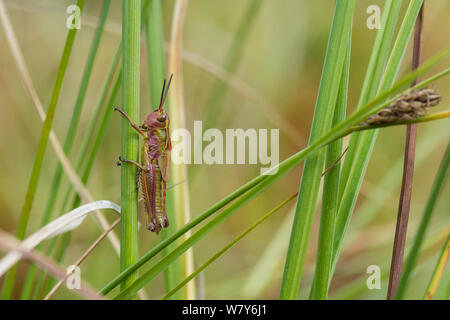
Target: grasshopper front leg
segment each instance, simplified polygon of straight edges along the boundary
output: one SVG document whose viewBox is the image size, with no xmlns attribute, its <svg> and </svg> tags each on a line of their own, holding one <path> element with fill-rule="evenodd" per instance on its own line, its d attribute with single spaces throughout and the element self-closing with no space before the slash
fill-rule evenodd
<svg viewBox="0 0 450 320">
<path fill-rule="evenodd" d="M 140 134 L 145 137 L 146 136 L 145 133 L 140 126 L 139 126 L 133 121 L 131 119 L 126 113 L 117 107 L 115 107 L 114 110 L 117 111 L 125 117 L 133 128 Z"/>
</svg>

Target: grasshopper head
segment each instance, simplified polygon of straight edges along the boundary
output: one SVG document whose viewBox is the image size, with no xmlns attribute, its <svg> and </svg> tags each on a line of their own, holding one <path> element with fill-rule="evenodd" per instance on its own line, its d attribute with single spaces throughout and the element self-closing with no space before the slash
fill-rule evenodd
<svg viewBox="0 0 450 320">
<path fill-rule="evenodd" d="M 168 128 L 169 124 L 169 117 L 167 111 L 163 108 L 164 102 L 165 102 L 170 85 L 173 75 L 173 73 L 169 79 L 168 83 L 167 88 L 165 87 L 166 81 L 164 81 L 159 108 L 149 114 L 144 122 L 143 127 L 145 129 L 155 129 Z"/>
<path fill-rule="evenodd" d="M 150 113 L 146 118 L 142 127 L 145 129 L 158 129 L 165 128 L 169 126 L 169 117 L 167 112 L 164 108 L 160 108 Z"/>
</svg>

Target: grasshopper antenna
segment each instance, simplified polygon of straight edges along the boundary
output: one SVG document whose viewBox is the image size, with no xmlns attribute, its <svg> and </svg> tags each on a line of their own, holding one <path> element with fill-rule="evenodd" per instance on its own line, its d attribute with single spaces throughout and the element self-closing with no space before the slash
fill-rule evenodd
<svg viewBox="0 0 450 320">
<path fill-rule="evenodd" d="M 161 95 L 161 99 L 159 108 L 160 110 L 163 106 L 167 96 L 168 91 L 170 87 L 171 82 L 173 75 L 172 73 L 171 75 L 168 82 L 167 87 L 166 89 L 165 86 L 166 81 L 164 79 L 163 89 Z"/>
</svg>

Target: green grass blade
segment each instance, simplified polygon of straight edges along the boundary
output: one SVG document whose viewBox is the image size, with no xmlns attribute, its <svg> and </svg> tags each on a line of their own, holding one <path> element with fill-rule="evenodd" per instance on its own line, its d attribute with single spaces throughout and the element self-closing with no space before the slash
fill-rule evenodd
<svg viewBox="0 0 450 320">
<path fill-rule="evenodd" d="M 166 300 L 172 296 L 189 282 L 193 279 L 209 265 L 216 260 L 243 238 L 249 233 L 283 207 L 298 195 L 296 193 L 288 198 L 271 210 L 249 227 L 243 232 L 220 250 L 204 263 L 185 279 L 163 297 L 162 300 Z"/>
<path fill-rule="evenodd" d="M 77 31 L 77 29 L 71 29 L 68 33 L 63 52 L 58 69 L 56 78 L 52 92 L 46 118 L 44 122 L 40 137 L 37 151 L 33 166 L 32 171 L 27 190 L 24 203 L 19 221 L 16 237 L 19 239 L 23 239 L 25 235 L 38 182 L 48 140 L 54 117 L 59 96 L 72 49 Z M 14 285 L 15 275 L 17 271 L 17 265 L 11 269 L 6 276 L 2 293 L 2 299 L 10 299 Z M 82 12 L 85 0 L 78 0 L 77 5 Z"/>
<path fill-rule="evenodd" d="M 438 286 L 443 274 L 448 260 L 450 249 L 450 234 L 449 234 L 437 262 L 428 286 L 426 291 L 424 299 L 427 300 L 431 300 Z"/>
<path fill-rule="evenodd" d="M 162 85 L 167 74 L 166 69 L 166 64 L 164 52 L 164 36 L 161 2 L 160 0 L 151 0 L 148 7 L 144 25 L 146 38 L 147 48 L 148 70 L 150 90 L 151 107 L 157 107 L 159 103 Z"/>
<path fill-rule="evenodd" d="M 406 260 L 396 294 L 396 299 L 403 299 L 413 268 L 417 261 L 421 247 L 423 244 L 428 227 L 431 220 L 432 214 L 449 172 L 450 162 L 450 143 L 448 145 L 440 167 L 437 174 L 432 188 L 420 223 L 411 248 Z"/>
<path fill-rule="evenodd" d="M 128 114 L 133 121 L 139 124 L 140 102 L 140 41 L 141 19 L 141 4 L 140 0 L 123 0 L 122 10 L 123 10 L 122 26 L 123 62 L 122 94 L 123 108 L 124 112 Z M 136 167 L 125 163 L 121 168 L 121 236 L 120 269 L 124 269 L 136 261 L 138 257 L 138 198 L 135 181 L 136 171 Z M 129 124 L 126 119 L 122 119 L 122 150 L 121 154 L 123 158 L 139 162 L 139 135 Z M 135 276 L 131 275 L 121 288 L 125 288 L 127 284 L 132 282 Z"/>
<path fill-rule="evenodd" d="M 360 134 L 359 140 L 350 140 L 349 149 L 354 149 L 355 155 L 349 162 L 345 161 L 342 178 L 341 182 L 345 183 L 341 191 L 340 204 L 337 217 L 333 255 L 333 271 L 339 256 L 345 233 L 349 223 L 364 176 L 376 138 L 378 130 L 371 130 Z M 422 0 L 411 1 L 400 29 L 390 57 L 381 81 L 379 92 L 387 90 L 394 82 L 400 66 L 419 11 L 422 4 Z M 351 166 L 350 170 L 344 172 L 346 166 Z M 407 79 L 412 82 L 413 78 Z"/>
<path fill-rule="evenodd" d="M 252 0 L 249 4 L 242 18 L 226 56 L 223 67 L 227 71 L 232 74 L 236 71 L 244 46 L 249 35 L 254 22 L 264 1 L 258 0 Z M 219 117 L 222 104 L 228 90 L 228 86 L 221 81 L 217 81 L 210 94 L 207 100 L 206 107 L 207 112 L 205 124 L 208 128 L 213 128 Z"/>
<path fill-rule="evenodd" d="M 320 221 L 319 236 L 316 262 L 315 277 L 311 291 L 310 298 L 323 300 L 327 299 L 329 280 L 329 276 L 331 269 L 331 262 L 335 223 L 335 218 L 337 213 L 340 171 L 340 164 L 333 165 L 341 157 L 343 140 L 339 139 L 327 145 L 326 168 L 332 167 L 326 174 L 324 178 L 323 189 L 321 217 Z M 334 126 L 345 119 L 350 66 L 351 41 L 348 42 L 347 56 L 342 74 L 340 86 L 337 99 L 337 105 L 334 112 L 333 125 Z"/>
<path fill-rule="evenodd" d="M 377 98 L 339 124 L 305 148 L 283 161 L 277 166 L 268 171 L 269 175 L 260 175 L 252 179 L 206 210 L 188 223 L 182 227 L 167 239 L 159 243 L 152 249 L 145 254 L 134 263 L 108 283 L 100 292 L 103 294 L 107 294 L 120 283 L 130 274 L 134 272 L 161 251 L 191 229 L 230 203 L 234 200 L 237 200 L 220 214 L 217 218 L 232 213 L 229 209 L 233 206 L 234 210 L 247 201 L 249 197 L 255 195 L 255 189 L 259 188 L 256 193 L 260 192 L 263 188 L 272 184 L 296 166 L 300 164 L 306 157 L 316 152 L 321 148 L 344 134 L 350 126 L 357 124 L 364 120 L 370 115 L 380 110 L 385 107 L 397 98 L 395 95 L 401 92 L 411 81 L 424 73 L 450 55 L 450 47 L 426 62 L 419 68 L 407 75 L 399 81 L 389 90 L 377 96 Z M 450 73 L 450 68 L 418 84 L 417 87 L 423 86 L 441 77 Z M 387 102 L 386 100 L 389 96 L 395 96 Z"/>
<path fill-rule="evenodd" d="M 322 150 L 306 160 L 303 171 L 291 235 L 280 293 L 280 299 L 296 299 L 298 295 L 302 273 L 309 237 L 312 220 L 316 204 L 324 161 L 325 154 Z M 332 118 L 327 115 L 334 113 L 339 86 L 349 40 L 354 6 L 355 1 L 336 1 L 335 12 L 331 29 L 319 91 L 310 136 L 309 145 L 330 129 Z"/>
</svg>

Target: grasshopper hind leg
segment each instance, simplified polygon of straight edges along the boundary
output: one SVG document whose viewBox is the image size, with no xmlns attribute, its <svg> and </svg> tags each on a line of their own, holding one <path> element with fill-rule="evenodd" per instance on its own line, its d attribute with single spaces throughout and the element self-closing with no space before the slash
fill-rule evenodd
<svg viewBox="0 0 450 320">
<path fill-rule="evenodd" d="M 135 179 L 136 181 L 136 191 L 138 191 L 140 186 L 141 180 L 141 174 L 142 170 L 141 168 L 137 168 Z"/>
</svg>

